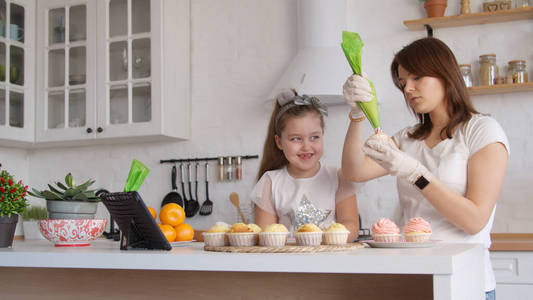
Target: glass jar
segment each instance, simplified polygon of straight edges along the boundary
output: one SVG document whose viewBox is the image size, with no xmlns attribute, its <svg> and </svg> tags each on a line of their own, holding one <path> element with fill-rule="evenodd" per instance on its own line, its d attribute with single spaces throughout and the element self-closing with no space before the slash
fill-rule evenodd
<svg viewBox="0 0 533 300">
<path fill-rule="evenodd" d="M 472 85 L 471 66 L 470 64 L 460 64 L 459 66 L 463 79 L 465 83 L 466 87 L 471 87 Z"/>
<path fill-rule="evenodd" d="M 217 174 L 218 181 L 220 182 L 224 181 L 225 177 L 225 172 L 224 159 L 223 157 L 219 157 L 218 159 Z"/>
<path fill-rule="evenodd" d="M 514 0 L 515 4 L 516 9 L 517 8 L 527 7 L 531 4 L 529 4 L 529 0 Z"/>
<path fill-rule="evenodd" d="M 479 56 L 480 70 L 479 79 L 480 77 L 480 85 L 495 85 L 495 80 L 498 76 L 498 67 L 496 63 L 496 54 L 485 54 Z"/>
<path fill-rule="evenodd" d="M 526 69 L 526 61 L 522 60 L 514 60 L 508 62 L 508 69 L 506 79 L 507 79 L 507 83 L 523 83 L 528 82 L 528 77 Z"/>
<path fill-rule="evenodd" d="M 233 158 L 230 156 L 226 158 L 225 167 L 225 178 L 227 181 L 231 181 L 234 180 L 234 171 Z"/>
</svg>

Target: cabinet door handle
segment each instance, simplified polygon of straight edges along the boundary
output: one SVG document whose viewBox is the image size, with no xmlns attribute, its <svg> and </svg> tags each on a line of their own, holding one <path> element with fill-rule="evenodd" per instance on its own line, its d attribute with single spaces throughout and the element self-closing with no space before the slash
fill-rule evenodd
<svg viewBox="0 0 533 300">
<path fill-rule="evenodd" d="M 103 128 L 102 127 L 98 127 L 97 130 L 98 134 L 99 133 L 103 132 Z"/>
<path fill-rule="evenodd" d="M 93 132 L 92 128 L 88 128 L 87 127 L 86 132 L 90 134 L 91 133 Z"/>
</svg>

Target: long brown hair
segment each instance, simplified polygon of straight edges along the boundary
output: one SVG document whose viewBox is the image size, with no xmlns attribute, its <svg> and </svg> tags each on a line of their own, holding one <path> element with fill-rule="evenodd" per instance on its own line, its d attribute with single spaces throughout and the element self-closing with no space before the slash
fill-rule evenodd
<svg viewBox="0 0 533 300">
<path fill-rule="evenodd" d="M 421 76 L 429 76 L 439 78 L 444 81 L 445 97 L 447 111 L 450 118 L 449 123 L 441 131 L 440 136 L 450 138 L 457 126 L 470 120 L 471 116 L 478 113 L 471 103 L 467 88 L 461 75 L 457 61 L 453 53 L 445 43 L 436 38 L 428 37 L 417 40 L 406 46 L 399 52 L 395 56 L 391 65 L 391 73 L 393 81 L 397 88 L 403 92 L 403 88 L 398 77 L 398 69 L 400 65 L 409 72 Z M 412 107 L 409 106 L 407 99 L 405 99 L 407 105 L 418 118 L 419 123 L 413 132 L 408 133 L 408 137 L 416 139 L 423 140 L 429 135 L 433 126 L 429 113 L 421 114 L 417 114 Z"/>
<path fill-rule="evenodd" d="M 277 135 L 281 137 L 281 133 L 286 126 L 287 122 L 290 118 L 303 116 L 308 113 L 316 113 L 320 119 L 322 131 L 325 127 L 324 117 L 321 112 L 313 105 L 296 105 L 286 110 L 278 119 L 278 132 L 275 127 L 276 127 L 275 120 L 282 106 L 280 106 L 277 99 L 275 99 L 274 107 L 267 130 L 267 134 L 263 149 L 263 154 L 256 180 L 259 180 L 263 175 L 267 171 L 279 169 L 288 164 L 288 162 L 282 150 L 277 147 L 275 140 L 275 136 Z"/>
</svg>

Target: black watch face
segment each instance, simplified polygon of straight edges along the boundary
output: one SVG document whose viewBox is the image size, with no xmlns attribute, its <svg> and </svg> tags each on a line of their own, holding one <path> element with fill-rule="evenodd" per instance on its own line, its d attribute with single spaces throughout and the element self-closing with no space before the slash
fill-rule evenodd
<svg viewBox="0 0 533 300">
<path fill-rule="evenodd" d="M 429 183 L 429 182 L 424 176 L 420 176 L 415 182 L 415 185 L 421 190 L 426 187 Z"/>
</svg>

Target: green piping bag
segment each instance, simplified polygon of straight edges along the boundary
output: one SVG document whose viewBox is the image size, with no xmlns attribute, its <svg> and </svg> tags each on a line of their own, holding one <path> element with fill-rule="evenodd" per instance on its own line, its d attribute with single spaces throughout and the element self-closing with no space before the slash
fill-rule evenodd
<svg viewBox="0 0 533 300">
<path fill-rule="evenodd" d="M 124 188 L 124 192 L 135 191 L 139 189 L 143 182 L 149 172 L 149 170 L 144 164 L 137 160 L 133 159 L 129 172 L 125 187 Z"/>
<path fill-rule="evenodd" d="M 342 41 L 341 46 L 346 57 L 355 75 L 361 75 L 361 62 L 363 43 L 358 33 L 346 31 L 342 31 Z M 375 130 L 376 131 L 381 130 L 380 118 L 378 109 L 376 92 L 373 83 L 369 80 L 372 91 L 373 99 L 368 102 L 358 102 L 358 104 Z"/>
</svg>

